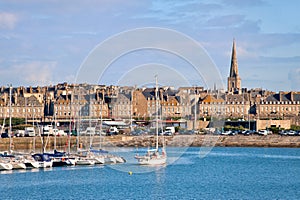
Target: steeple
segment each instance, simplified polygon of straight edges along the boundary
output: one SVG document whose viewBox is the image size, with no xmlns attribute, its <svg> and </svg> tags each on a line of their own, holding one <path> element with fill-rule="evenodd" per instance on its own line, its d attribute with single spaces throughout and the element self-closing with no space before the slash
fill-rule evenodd
<svg viewBox="0 0 300 200">
<path fill-rule="evenodd" d="M 236 48 L 235 40 L 233 40 L 232 52 L 231 61 L 230 73 L 230 77 L 237 77 L 238 75 L 238 65 L 237 61 Z"/>
<path fill-rule="evenodd" d="M 238 73 L 238 64 L 237 60 L 236 47 L 235 40 L 233 40 L 232 53 L 231 59 L 230 74 L 228 78 L 228 92 L 235 93 L 239 93 L 241 90 L 241 80 Z"/>
</svg>

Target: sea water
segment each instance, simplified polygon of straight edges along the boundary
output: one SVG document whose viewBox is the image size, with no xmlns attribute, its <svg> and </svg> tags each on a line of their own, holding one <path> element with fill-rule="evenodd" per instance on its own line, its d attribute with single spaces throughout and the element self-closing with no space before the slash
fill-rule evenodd
<svg viewBox="0 0 300 200">
<path fill-rule="evenodd" d="M 40 169 L 17 171 L 2 171 L 0 175 L 0 199 L 300 199 L 300 149 L 282 148 L 214 148 L 205 156 L 200 156 L 200 148 L 167 148 L 169 165 L 158 167 L 141 166 L 134 164 L 135 160 L 128 157 L 123 153 L 128 162 L 124 164 L 99 166 L 61 167 L 49 169 Z"/>
</svg>

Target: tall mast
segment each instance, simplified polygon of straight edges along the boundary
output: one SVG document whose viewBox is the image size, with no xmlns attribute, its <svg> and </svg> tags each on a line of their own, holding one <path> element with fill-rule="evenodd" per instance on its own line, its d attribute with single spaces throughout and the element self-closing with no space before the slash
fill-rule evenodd
<svg viewBox="0 0 300 200">
<path fill-rule="evenodd" d="M 77 139 L 77 153 L 79 149 L 79 139 L 80 129 L 81 113 L 81 98 L 80 94 L 81 96 L 80 85 L 78 88 L 78 98 L 77 96 L 78 100 L 78 111 L 77 116 L 78 114 L 77 125 L 77 137 L 76 135 Z"/>
<path fill-rule="evenodd" d="M 55 131 L 57 131 L 56 128 L 57 130 L 57 126 L 56 122 L 57 124 L 56 119 L 56 107 L 54 107 L 54 127 Z M 56 150 L 56 138 L 57 140 L 56 135 L 58 132 L 54 132 L 54 150 Z"/>
<path fill-rule="evenodd" d="M 34 131 L 33 146 L 33 152 L 35 152 L 36 140 L 36 135 L 35 131 Z M 33 112 L 32 117 L 32 126 L 34 130 L 34 123 L 35 118 L 33 117 L 35 117 Z M 31 103 L 32 107 L 32 112 L 33 110 L 33 102 Z"/>
<path fill-rule="evenodd" d="M 11 108 L 12 94 L 11 95 L 12 91 L 12 86 L 10 83 L 9 88 L 9 153 L 11 153 L 11 149 L 12 143 L 11 134 L 12 130 L 11 123 L 12 119 L 11 112 Z"/>
<path fill-rule="evenodd" d="M 133 90 L 131 90 L 130 93 L 131 97 L 130 95 L 130 131 L 133 131 L 132 124 L 132 118 L 133 104 L 132 106 L 133 102 Z"/>
<path fill-rule="evenodd" d="M 46 117 L 46 104 L 47 96 L 46 98 L 47 92 L 47 87 L 45 87 L 44 98 L 44 113 L 43 120 L 44 122 L 42 126 L 42 136 L 43 134 L 42 141 L 42 153 L 46 152 L 45 151 L 45 145 L 44 138 L 45 140 L 44 135 L 44 128 L 46 119 L 45 115 Z"/>
<path fill-rule="evenodd" d="M 100 141 L 99 146 L 99 150 L 101 150 L 101 144 L 102 146 L 101 142 L 102 144 L 101 138 L 102 140 L 102 120 L 103 122 L 102 116 L 103 102 L 103 94 L 102 97 L 100 107 L 100 132 L 99 139 L 100 139 L 99 143 Z"/>
<path fill-rule="evenodd" d="M 155 88 L 155 92 L 156 108 L 156 148 L 158 151 L 158 87 L 157 74 L 155 77 L 155 83 L 156 83 Z"/>
<path fill-rule="evenodd" d="M 197 112 L 196 111 L 197 107 L 196 94 L 196 85 L 194 88 L 194 103 L 195 101 L 194 110 L 194 130 L 196 130 L 197 116 Z"/>
<path fill-rule="evenodd" d="M 73 99 L 74 87 L 72 92 L 71 90 L 72 94 L 71 92 L 70 107 L 70 116 L 69 127 L 68 142 L 68 152 L 70 155 L 70 150 L 71 140 L 70 142 L 72 131 L 72 126 L 73 110 L 72 111 L 73 104 L 72 106 Z"/>
<path fill-rule="evenodd" d="M 91 126 L 92 128 L 91 121 L 91 106 L 92 108 L 91 103 L 91 94 L 90 89 L 91 91 L 91 87 L 90 85 L 88 86 L 89 92 L 89 108 L 88 106 L 89 113 L 88 111 L 89 115 L 89 134 L 90 132 L 89 139 L 90 139 L 89 150 L 92 148 L 92 138 L 93 140 L 92 135 L 92 131 Z"/>
</svg>

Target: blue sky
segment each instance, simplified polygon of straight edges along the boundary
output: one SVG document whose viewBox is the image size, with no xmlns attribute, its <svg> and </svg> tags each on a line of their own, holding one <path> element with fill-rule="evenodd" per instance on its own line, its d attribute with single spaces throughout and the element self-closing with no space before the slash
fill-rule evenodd
<svg viewBox="0 0 300 200">
<path fill-rule="evenodd" d="M 22 1 L 11 0 L 9 1 L 0 1 L 0 85 L 6 86 L 11 83 L 15 86 L 21 86 L 54 84 L 64 82 L 74 82 L 78 70 L 84 60 L 97 45 L 113 35 L 130 29 L 146 27 L 161 27 L 175 30 L 187 35 L 200 43 L 207 52 L 219 70 L 225 84 L 229 73 L 230 59 L 233 37 L 236 41 L 239 70 L 242 81 L 242 87 L 267 89 L 275 91 L 281 91 L 300 90 L 300 0 L 194 0 L 162 1 L 151 0 L 147 1 L 135 0 L 124 1 L 118 0 L 89 0 L 85 1 L 47 0 L 26 0 Z M 140 51 L 121 58 L 113 64 L 110 71 L 99 83 L 104 84 L 115 84 L 112 75 L 121 76 L 132 66 L 147 65 L 147 63 L 157 63 L 170 66 L 181 67 L 186 65 L 173 56 L 158 52 Z M 193 84 L 202 85 L 202 81 L 192 76 L 188 77 Z"/>
</svg>

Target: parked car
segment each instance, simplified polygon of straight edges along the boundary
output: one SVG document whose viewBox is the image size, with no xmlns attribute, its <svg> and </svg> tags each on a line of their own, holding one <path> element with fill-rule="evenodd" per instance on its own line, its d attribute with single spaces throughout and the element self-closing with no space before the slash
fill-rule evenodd
<svg viewBox="0 0 300 200">
<path fill-rule="evenodd" d="M 248 136 L 254 133 L 254 131 L 250 130 L 246 130 L 242 131 L 242 133 L 243 135 Z"/>
<path fill-rule="evenodd" d="M 222 132 L 221 135 L 233 135 L 233 132 L 231 130 L 227 130 L 229 131 Z"/>
<path fill-rule="evenodd" d="M 296 133 L 298 132 L 292 130 L 288 131 L 288 133 L 289 136 L 294 136 L 298 134 Z"/>
<path fill-rule="evenodd" d="M 8 138 L 9 136 L 7 132 L 3 132 L 1 135 L 1 138 Z"/>
<path fill-rule="evenodd" d="M 53 135 L 60 136 L 67 136 L 67 133 L 62 130 L 57 129 L 53 129 Z"/>
<path fill-rule="evenodd" d="M 25 135 L 25 130 L 16 130 L 14 136 L 17 137 L 24 137 Z"/>
<path fill-rule="evenodd" d="M 279 133 L 279 134 L 284 136 L 288 135 L 288 131 L 286 130 L 281 130 Z"/>
<path fill-rule="evenodd" d="M 169 130 L 166 131 L 162 134 L 165 136 L 172 136 L 174 134 Z"/>
<path fill-rule="evenodd" d="M 268 131 L 266 130 L 259 130 L 258 133 L 260 135 L 268 135 Z"/>
<path fill-rule="evenodd" d="M 25 130 L 25 137 L 34 137 L 36 135 L 34 127 L 26 127 Z"/>
</svg>

